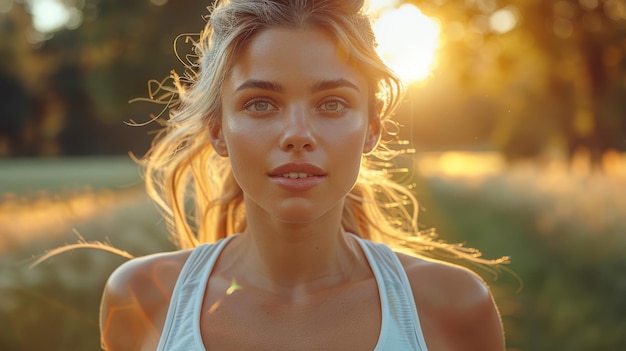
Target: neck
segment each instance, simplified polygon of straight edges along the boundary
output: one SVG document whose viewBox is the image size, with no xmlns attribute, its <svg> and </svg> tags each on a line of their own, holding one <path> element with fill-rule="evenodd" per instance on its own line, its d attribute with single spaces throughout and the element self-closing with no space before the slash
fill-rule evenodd
<svg viewBox="0 0 626 351">
<path fill-rule="evenodd" d="M 353 278 L 355 269 L 361 259 L 360 250 L 355 242 L 346 235 L 341 226 L 341 218 L 343 211 L 343 204 L 339 204 L 321 218 L 310 223 L 302 224 L 285 223 L 275 219 L 268 219 L 267 214 L 253 210 L 247 212 L 248 227 L 241 237 L 233 244 L 232 260 L 233 267 L 240 267 L 238 276 L 243 276 L 247 283 L 271 291 L 280 292 L 311 291 L 324 288 Z"/>
</svg>

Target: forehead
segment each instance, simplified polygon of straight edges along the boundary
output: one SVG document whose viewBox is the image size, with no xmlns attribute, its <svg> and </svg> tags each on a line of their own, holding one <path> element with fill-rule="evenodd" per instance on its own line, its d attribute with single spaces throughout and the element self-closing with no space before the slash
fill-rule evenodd
<svg viewBox="0 0 626 351">
<path fill-rule="evenodd" d="M 234 82 L 252 79 L 298 83 L 309 83 L 321 80 L 346 79 L 366 89 L 362 91 L 367 91 L 365 78 L 349 61 L 345 50 L 341 49 L 334 38 L 324 31 L 313 28 L 298 29 L 280 28 L 271 28 L 262 31 L 254 36 L 237 54 L 233 62 L 227 81 Z"/>
</svg>

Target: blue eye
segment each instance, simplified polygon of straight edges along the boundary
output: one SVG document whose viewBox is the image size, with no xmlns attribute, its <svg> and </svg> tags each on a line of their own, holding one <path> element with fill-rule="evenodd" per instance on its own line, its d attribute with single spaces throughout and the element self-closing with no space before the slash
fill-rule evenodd
<svg viewBox="0 0 626 351">
<path fill-rule="evenodd" d="M 270 101 L 264 100 L 251 100 L 244 105 L 244 109 L 247 111 L 254 113 L 258 113 L 267 112 L 272 110 L 276 107 L 269 102 Z"/>
<path fill-rule="evenodd" d="M 340 112 L 346 108 L 346 104 L 338 100 L 330 100 L 325 102 L 320 106 L 320 110 L 324 111 L 333 112 Z"/>
</svg>

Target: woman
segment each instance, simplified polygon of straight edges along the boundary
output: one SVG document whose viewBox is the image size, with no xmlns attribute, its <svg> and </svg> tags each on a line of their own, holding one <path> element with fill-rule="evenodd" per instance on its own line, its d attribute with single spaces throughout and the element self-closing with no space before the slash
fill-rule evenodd
<svg viewBox="0 0 626 351">
<path fill-rule="evenodd" d="M 361 11 L 362 1 L 329 0 L 220 1 L 212 10 L 196 48 L 198 59 L 183 78 L 175 76 L 177 103 L 171 106 L 171 117 L 146 158 L 146 182 L 150 193 L 170 220 L 173 236 L 181 250 L 134 259 L 117 268 L 106 285 L 101 308 L 101 331 L 105 350 L 504 350 L 502 325 L 488 287 L 472 271 L 422 257 L 429 248 L 483 262 L 460 247 L 441 244 L 417 232 L 413 210 L 417 206 L 409 191 L 391 181 L 378 160 L 393 156 L 387 129 L 402 92 L 399 81 L 378 58 L 369 20 Z M 414 254 L 397 253 L 375 240 Z"/>
</svg>

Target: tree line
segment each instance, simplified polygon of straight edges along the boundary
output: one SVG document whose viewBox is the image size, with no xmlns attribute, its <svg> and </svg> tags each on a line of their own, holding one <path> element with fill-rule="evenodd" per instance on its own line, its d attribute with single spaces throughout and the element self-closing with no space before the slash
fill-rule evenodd
<svg viewBox="0 0 626 351">
<path fill-rule="evenodd" d="M 621 0 L 469 0 L 463 1 L 409 0 L 426 14 L 438 20 L 443 31 L 437 66 L 427 81 L 409 87 L 407 98 L 398 115 L 406 136 L 420 149 L 466 148 L 495 150 L 503 153 L 509 160 L 555 154 L 567 158 L 584 147 L 597 162 L 607 150 L 626 150 L 626 5 Z M 40 156 L 122 154 L 130 151 L 140 154 L 148 147 L 151 132 L 159 126 L 130 127 L 123 122 L 147 120 L 162 107 L 151 104 L 127 104 L 130 99 L 147 95 L 146 81 L 165 78 L 172 69 L 183 70 L 173 53 L 174 38 L 179 34 L 199 31 L 209 1 L 160 1 L 160 7 L 149 1 L 85 0 L 82 7 L 83 21 L 78 28 L 59 31 L 44 39 L 34 40 L 32 20 L 27 5 L 16 1 L 9 12 L 0 15 L 0 156 Z M 515 16 L 515 25 L 505 32 L 488 24 L 504 10 Z M 411 36 L 420 33 L 398 33 Z"/>
</svg>

